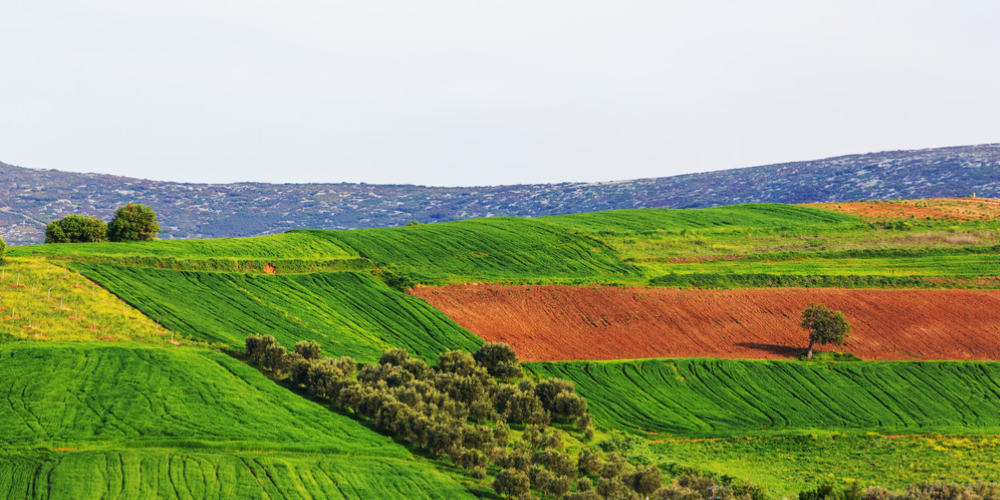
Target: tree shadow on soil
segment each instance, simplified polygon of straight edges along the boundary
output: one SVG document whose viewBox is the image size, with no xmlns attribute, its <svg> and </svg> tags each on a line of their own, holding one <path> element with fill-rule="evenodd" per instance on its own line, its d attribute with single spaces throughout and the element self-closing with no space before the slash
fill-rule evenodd
<svg viewBox="0 0 1000 500">
<path fill-rule="evenodd" d="M 735 343 L 736 346 L 748 349 L 765 352 L 770 354 L 788 357 L 794 357 L 802 353 L 805 350 L 800 346 L 793 347 L 774 344 L 756 343 Z"/>
</svg>

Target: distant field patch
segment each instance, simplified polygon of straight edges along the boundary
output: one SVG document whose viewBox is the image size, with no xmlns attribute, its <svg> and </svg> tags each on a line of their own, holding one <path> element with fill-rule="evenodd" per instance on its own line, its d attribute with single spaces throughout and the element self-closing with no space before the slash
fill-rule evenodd
<svg viewBox="0 0 1000 500">
<path fill-rule="evenodd" d="M 9 252 L 13 257 L 26 255 L 86 258 L 104 256 L 137 256 L 186 259 L 233 258 L 280 259 L 343 259 L 357 257 L 357 253 L 345 246 L 331 240 L 315 238 L 304 232 L 288 232 L 279 234 L 244 238 L 166 240 L 136 242 L 121 242 L 52 244 L 12 247 Z"/>
<path fill-rule="evenodd" d="M 636 233 L 663 230 L 742 228 L 747 229 L 774 229 L 809 228 L 820 226 L 851 226 L 861 221 L 857 217 L 806 206 L 778 204 L 745 204 L 719 207 L 692 209 L 627 209 L 542 217 L 538 219 L 547 223 L 590 233 Z"/>
<path fill-rule="evenodd" d="M 333 240 L 312 237 L 309 233 L 291 232 L 280 234 L 247 238 L 168 240 L 117 243 L 49 244 L 11 248 L 11 255 L 43 257 L 47 259 L 186 270 L 267 273 L 287 273 L 370 269 L 372 262 L 361 258 L 351 249 Z"/>
<path fill-rule="evenodd" d="M 854 329 L 843 350 L 867 360 L 946 359 L 1000 360 L 1000 290 L 887 290 L 823 288 L 800 289 L 687 290 L 629 287 L 512 286 L 490 285 L 451 285 L 442 287 L 417 287 L 411 291 L 487 341 L 508 342 L 524 360 L 597 360 L 663 357 L 788 358 L 805 350 L 806 334 L 798 325 L 801 311 L 813 301 L 844 312 Z"/>
<path fill-rule="evenodd" d="M 541 376 L 564 378 L 575 382 L 577 391 L 590 402 L 590 409 L 601 427 L 701 436 L 726 436 L 796 430 L 876 431 L 881 433 L 946 432 L 996 433 L 1000 428 L 1000 362 L 866 362 L 816 363 L 785 361 L 698 359 L 664 359 L 639 361 L 532 363 L 529 368 Z"/>
<path fill-rule="evenodd" d="M 488 218 L 471 220 L 391 228 L 341 231 L 301 231 L 292 234 L 308 234 L 330 239 L 355 250 L 381 267 L 397 272 L 414 273 L 425 279 L 447 282 L 490 281 L 558 280 L 569 281 L 576 279 L 601 280 L 639 279 L 642 275 L 632 267 L 622 262 L 613 250 L 598 240 L 574 234 L 562 227 L 532 219 L 518 218 Z"/>
<path fill-rule="evenodd" d="M 289 349 L 299 340 L 314 340 L 320 343 L 327 354 L 334 356 L 348 355 L 364 362 L 377 359 L 382 349 L 398 346 L 427 359 L 435 359 L 438 353 L 448 349 L 475 350 L 482 343 L 477 337 L 422 301 L 394 290 L 368 274 L 347 272 L 279 275 L 250 275 L 231 273 L 190 272 L 94 264 L 72 263 L 73 267 L 104 286 L 168 328 L 191 338 L 241 348 L 245 337 L 252 334 L 272 334 Z"/>
<path fill-rule="evenodd" d="M 819 208 L 852 215 L 871 218 L 900 219 L 948 219 L 960 221 L 995 219 L 1000 215 L 1000 199 L 990 198 L 932 198 L 928 199 L 819 203 L 807 204 L 802 206 Z"/>
</svg>

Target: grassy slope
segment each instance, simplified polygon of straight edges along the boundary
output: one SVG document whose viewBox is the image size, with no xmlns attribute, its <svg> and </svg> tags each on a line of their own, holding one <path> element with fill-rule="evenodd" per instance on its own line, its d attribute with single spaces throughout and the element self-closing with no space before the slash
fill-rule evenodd
<svg viewBox="0 0 1000 500">
<path fill-rule="evenodd" d="M 530 219 L 506 218 L 491 218 L 395 228 L 342 231 L 309 231 L 314 235 L 338 241 L 357 250 L 362 256 L 394 271 L 411 272 L 439 281 L 498 281 L 600 279 L 618 280 L 641 277 L 633 268 L 623 263 L 611 249 L 594 239 L 571 234 L 564 228 Z"/>
<path fill-rule="evenodd" d="M 35 500 L 47 499 L 100 500 L 106 499 L 225 500 L 303 499 L 360 500 L 396 498 L 442 500 L 475 498 L 449 477 L 422 462 L 385 458 L 277 452 L 252 452 L 218 453 L 187 450 L 151 449 L 50 453 L 28 453 L 18 456 L 0 457 L 0 498 Z"/>
<path fill-rule="evenodd" d="M 785 228 L 804 228 L 820 226 L 850 227 L 860 223 L 860 218 L 827 210 L 793 205 L 771 204 L 748 204 L 700 209 L 628 209 L 543 217 L 538 220 L 575 230 L 591 233 L 638 233 L 654 231 L 731 228 L 736 227 L 748 229 Z"/>
<path fill-rule="evenodd" d="M 206 498 L 229 499 L 260 498 L 368 498 L 399 495 L 408 498 L 472 498 L 462 487 L 423 460 L 413 460 L 406 449 L 350 419 L 304 399 L 275 384 L 250 367 L 216 352 L 201 349 L 140 347 L 133 345 L 15 343 L 0 346 L 0 389 L 6 402 L 0 410 L 0 497 L 41 499 L 132 498 Z"/>
<path fill-rule="evenodd" d="M 231 258 L 289 259 L 343 259 L 357 257 L 357 253 L 335 241 L 315 238 L 306 233 L 298 232 L 289 232 L 280 234 L 245 238 L 176 240 L 161 240 L 144 242 L 68 244 L 49 244 L 9 248 L 9 256 L 46 256 L 87 258 L 107 256 L 138 256 L 187 259 Z"/>
<path fill-rule="evenodd" d="M 165 331 L 156 327 L 154 322 L 77 273 L 41 261 L 18 258 L 6 258 L 0 270 L 0 340 L 46 339 L 51 340 L 96 340 L 100 338 L 166 344 Z M 22 287 L 15 286 L 19 279 Z"/>
<path fill-rule="evenodd" d="M 167 328 L 195 339 L 241 347 L 245 336 L 252 334 L 272 334 L 289 349 L 299 340 L 317 340 L 327 354 L 352 356 L 361 361 L 372 361 L 385 348 L 396 346 L 405 348 L 426 359 L 434 359 L 438 353 L 448 349 L 475 350 L 482 341 L 421 300 L 393 290 L 377 279 L 362 273 L 322 273 L 291 275 L 253 275 L 172 271 L 155 269 L 94 264 L 75 263 L 71 265 L 126 300 L 152 318 L 158 318 Z"/>
<path fill-rule="evenodd" d="M 276 385 L 251 368 L 223 354 L 203 349 L 170 347 L 164 348 L 82 343 L 13 343 L 0 346 L 2 399 L 10 403 L 0 406 L 0 449 L 44 447 L 139 446 L 183 443 L 193 446 L 257 449 L 309 449 L 404 457 L 407 452 L 350 419 L 333 414 L 321 406 L 309 402 Z"/>
<path fill-rule="evenodd" d="M 1000 432 L 1000 364 L 984 362 L 881 362 L 817 363 L 689 358 L 685 359 L 601 362 L 531 363 L 531 369 L 542 376 L 554 376 L 574 381 L 581 395 L 590 400 L 592 412 L 603 427 L 703 436 L 736 435 L 778 431 L 820 429 L 891 432 Z"/>
</svg>

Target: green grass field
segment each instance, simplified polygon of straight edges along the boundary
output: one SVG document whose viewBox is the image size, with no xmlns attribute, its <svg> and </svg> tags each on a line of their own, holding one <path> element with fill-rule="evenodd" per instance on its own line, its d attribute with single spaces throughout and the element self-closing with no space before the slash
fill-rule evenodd
<svg viewBox="0 0 1000 500">
<path fill-rule="evenodd" d="M 653 276 L 660 276 L 672 273 L 683 274 L 689 273 L 716 274 L 835 275 L 879 276 L 894 277 L 912 276 L 935 277 L 969 277 L 1000 276 L 1000 259 L 997 254 L 981 254 L 963 253 L 954 255 L 934 255 L 909 257 L 857 258 L 844 257 L 838 258 L 825 258 L 820 256 L 774 261 L 723 260 L 706 262 L 644 264 L 647 273 Z"/>
<path fill-rule="evenodd" d="M 18 342 L 0 345 L 0 392 L 6 404 L 0 406 L 0 450 L 44 448 L 134 447 L 175 446 L 246 449 L 298 449 L 397 457 L 408 456 L 405 450 L 347 417 L 339 416 L 272 383 L 257 371 L 221 353 L 204 349 L 177 347 L 142 347 L 133 344 L 45 343 Z"/>
<path fill-rule="evenodd" d="M 72 267 L 98 282 L 171 330 L 191 338 L 241 349 L 246 336 L 253 334 L 271 334 L 289 349 L 299 340 L 316 340 L 329 355 L 354 357 L 360 361 L 372 361 L 380 355 L 382 350 L 397 345 L 426 360 L 435 359 L 438 353 L 448 349 L 475 350 L 482 343 L 479 339 L 421 300 L 399 292 L 367 274 L 346 272 L 285 275 L 249 275 L 230 273 L 187 272 L 93 264 L 73 263 Z"/>
<path fill-rule="evenodd" d="M 980 362 L 874 362 L 810 363 L 791 361 L 689 359 L 595 362 L 530 363 L 531 370 L 544 377 L 561 377 L 575 382 L 579 393 L 590 402 L 592 412 L 601 427 L 689 436 L 722 436 L 763 434 L 788 431 L 834 430 L 859 432 L 870 430 L 887 433 L 940 432 L 966 433 L 1000 432 L 1000 363 Z"/>
<path fill-rule="evenodd" d="M 601 240 L 650 277 L 672 273 L 744 272 L 784 274 L 816 274 L 915 275 L 998 275 L 995 251 L 970 254 L 964 250 L 970 247 L 986 249 L 1000 244 L 1000 220 L 961 222 L 942 220 L 871 221 L 858 217 L 811 207 L 767 204 L 755 204 L 701 209 L 649 209 L 621 210 L 538 218 Z M 750 260 L 702 262 L 703 258 L 750 256 Z"/>
<path fill-rule="evenodd" d="M 849 489 L 854 483 L 863 488 L 872 485 L 896 489 L 905 488 L 908 484 L 939 479 L 961 483 L 994 480 L 1000 467 L 1000 439 L 996 436 L 954 436 L 920 435 L 886 437 L 879 435 L 826 434 L 741 438 L 707 439 L 696 440 L 670 439 L 649 444 L 647 456 L 650 460 L 669 469 L 678 467 L 695 469 L 717 476 L 732 476 L 765 486 L 770 494 L 777 498 L 793 498 L 799 492 L 828 483 Z"/>
<path fill-rule="evenodd" d="M 333 240 L 317 238 L 305 233 L 289 232 L 281 234 L 247 238 L 192 240 L 168 240 L 118 243 L 56 244 L 37 245 L 13 248 L 11 256 L 41 257 L 50 259 L 187 270 L 269 273 L 289 273 L 371 269 L 371 262 L 358 257 L 357 253 Z"/>
<path fill-rule="evenodd" d="M 786 230 L 794 228 L 800 229 L 821 226 L 844 228 L 852 227 L 862 222 L 862 218 L 827 210 L 794 205 L 772 204 L 747 204 L 695 209 L 628 209 L 543 217 L 538 220 L 575 230 L 596 234 L 614 234 L 618 233 L 639 234 L 654 231 L 674 231 L 723 228 L 766 229 L 772 228 Z"/>
<path fill-rule="evenodd" d="M 641 279 L 639 272 L 621 261 L 614 251 L 596 239 L 572 234 L 564 228 L 532 219 L 514 218 L 490 218 L 395 228 L 342 231 L 310 231 L 306 233 L 337 241 L 358 251 L 361 256 L 370 259 L 380 266 L 394 271 L 414 273 L 437 282 L 489 281 L 519 281 L 542 280 L 548 281 Z"/>
<path fill-rule="evenodd" d="M 288 498 L 472 498 L 461 485 L 425 459 L 413 457 L 407 449 L 351 419 L 305 399 L 268 380 L 256 370 L 225 355 L 202 348 L 120 346 L 86 343 L 14 343 L 0 345 L 0 392 L 5 403 L 0 409 L 0 498 L 60 499 L 139 498 L 201 499 Z"/>
<path fill-rule="evenodd" d="M 423 462 L 395 459 L 307 453 L 265 452 L 222 453 L 180 449 L 148 449 L 73 452 L 35 452 L 11 456 L 0 456 L 0 496 L 6 499 L 45 500 L 161 499 L 180 500 L 249 500 L 298 499 L 359 500 L 399 498 L 432 500 L 471 499 L 475 498 L 450 477 Z"/>
<path fill-rule="evenodd" d="M 9 255 L 13 257 L 30 255 L 85 258 L 130 256 L 187 259 L 204 259 L 217 258 L 224 259 L 243 258 L 266 259 L 306 259 L 327 260 L 357 258 L 357 253 L 333 240 L 316 238 L 305 232 L 287 232 L 281 234 L 244 238 L 165 240 L 130 242 L 74 243 L 37 245 L 9 248 Z"/>
</svg>

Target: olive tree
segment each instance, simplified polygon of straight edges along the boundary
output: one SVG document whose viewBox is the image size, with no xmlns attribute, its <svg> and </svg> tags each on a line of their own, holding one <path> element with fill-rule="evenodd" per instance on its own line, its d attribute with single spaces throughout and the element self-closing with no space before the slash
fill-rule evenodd
<svg viewBox="0 0 1000 500">
<path fill-rule="evenodd" d="M 800 326 L 809 332 L 809 343 L 807 353 L 807 357 L 811 359 L 813 355 L 814 344 L 824 345 L 829 344 L 843 345 L 852 328 L 841 311 L 833 311 L 821 304 L 812 303 L 802 312 Z"/>
<path fill-rule="evenodd" d="M 45 236 L 45 243 L 74 243 L 97 242 L 105 241 L 107 236 L 107 225 L 103 220 L 78 214 L 72 214 L 60 219 L 55 220 L 46 225 Z"/>
<path fill-rule="evenodd" d="M 512 468 L 505 468 L 498 473 L 492 484 L 492 489 L 498 494 L 503 496 L 508 499 L 513 497 L 517 497 L 529 492 L 530 487 L 530 483 L 528 475 L 520 470 Z"/>
<path fill-rule="evenodd" d="M 114 242 L 133 241 L 145 241 L 153 239 L 161 230 L 155 213 L 151 207 L 145 205 L 129 203 L 117 209 L 113 219 L 108 225 L 107 234 L 107 239 Z"/>
</svg>

